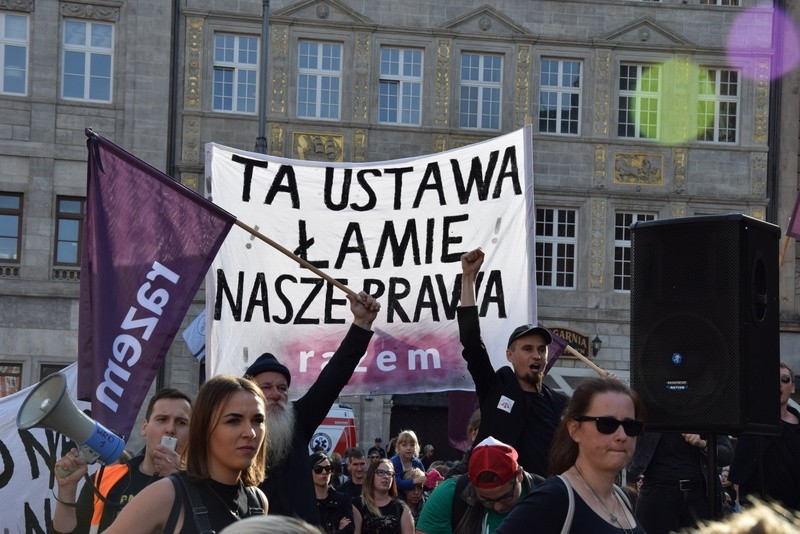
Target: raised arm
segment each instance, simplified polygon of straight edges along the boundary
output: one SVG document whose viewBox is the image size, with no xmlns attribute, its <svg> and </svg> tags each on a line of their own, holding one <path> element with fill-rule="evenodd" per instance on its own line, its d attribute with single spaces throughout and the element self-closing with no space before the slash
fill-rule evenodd
<svg viewBox="0 0 800 534">
<path fill-rule="evenodd" d="M 462 275 L 461 284 L 461 293 L 460 306 L 464 307 L 476 305 L 476 283 L 477 275 L 483 263 L 485 254 L 480 248 L 471 251 L 461 256 Z"/>
</svg>

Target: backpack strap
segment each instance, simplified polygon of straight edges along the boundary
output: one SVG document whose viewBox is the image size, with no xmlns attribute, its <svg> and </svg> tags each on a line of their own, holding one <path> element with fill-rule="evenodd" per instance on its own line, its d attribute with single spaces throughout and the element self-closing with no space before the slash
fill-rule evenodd
<svg viewBox="0 0 800 534">
<path fill-rule="evenodd" d="M 255 487 L 246 487 L 245 490 L 246 496 L 247 494 L 248 508 L 247 517 L 255 516 L 264 515 L 264 511 L 263 506 Z"/>
<path fill-rule="evenodd" d="M 180 512 L 183 506 L 183 491 L 179 485 L 180 483 L 175 475 L 171 475 L 168 477 L 172 484 L 175 494 L 175 498 L 163 532 L 171 534 L 175 532 L 175 530 Z"/>
<path fill-rule="evenodd" d="M 466 501 L 462 496 L 469 482 L 469 477 L 467 474 L 457 475 L 451 509 L 451 528 L 453 532 L 458 532 L 461 522 L 466 520 L 467 513 L 469 508 L 474 502 L 471 503 Z"/>
<path fill-rule="evenodd" d="M 184 472 L 179 471 L 170 477 L 175 476 L 182 487 L 183 491 L 188 497 L 191 510 L 197 529 L 200 534 L 214 534 L 209 521 L 208 512 L 206 508 L 203 504 L 199 493 L 196 487 L 188 481 Z"/>
<path fill-rule="evenodd" d="M 627 495 L 618 485 L 614 484 L 613 489 L 617 494 L 626 506 L 629 512 L 633 513 L 632 505 Z"/>
<path fill-rule="evenodd" d="M 566 487 L 568 496 L 568 508 L 564 524 L 561 531 L 561 534 L 569 534 L 571 527 L 574 515 L 575 502 L 574 499 L 574 493 L 571 485 L 567 478 L 559 474 L 558 477 Z"/>
</svg>

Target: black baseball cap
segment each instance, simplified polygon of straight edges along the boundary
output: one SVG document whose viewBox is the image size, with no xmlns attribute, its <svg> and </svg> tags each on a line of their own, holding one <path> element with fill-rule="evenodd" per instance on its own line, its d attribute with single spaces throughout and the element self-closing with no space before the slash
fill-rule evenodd
<svg viewBox="0 0 800 534">
<path fill-rule="evenodd" d="M 508 341 L 507 348 L 518 338 L 531 334 L 538 334 L 543 337 L 548 345 L 552 342 L 552 335 L 546 328 L 531 324 L 523 325 L 516 328 L 512 333 Z"/>
</svg>

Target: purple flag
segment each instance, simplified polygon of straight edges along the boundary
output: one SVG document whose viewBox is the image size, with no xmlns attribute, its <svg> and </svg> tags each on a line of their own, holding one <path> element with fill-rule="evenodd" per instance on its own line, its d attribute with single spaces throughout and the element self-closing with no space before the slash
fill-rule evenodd
<svg viewBox="0 0 800 534">
<path fill-rule="evenodd" d="M 561 338 L 551 331 L 552 341 L 548 346 L 548 359 L 545 370 L 545 374 L 547 374 L 564 351 L 568 344 L 565 340 Z M 540 323 L 539 326 L 543 326 Z"/>
<path fill-rule="evenodd" d="M 109 141 L 87 130 L 88 166 L 86 216 L 82 253 L 79 322 L 78 399 L 92 401 L 92 418 L 128 439 L 142 403 L 196 292 L 222 242 L 233 224 L 235 217 Z"/>
<path fill-rule="evenodd" d="M 800 193 L 796 200 L 794 208 L 786 231 L 786 235 L 792 237 L 796 239 L 800 239 Z"/>
</svg>

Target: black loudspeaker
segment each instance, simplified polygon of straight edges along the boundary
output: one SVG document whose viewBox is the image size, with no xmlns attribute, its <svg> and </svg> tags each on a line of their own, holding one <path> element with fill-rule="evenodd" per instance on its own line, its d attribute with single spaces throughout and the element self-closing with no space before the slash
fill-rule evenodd
<svg viewBox="0 0 800 534">
<path fill-rule="evenodd" d="M 632 226 L 631 345 L 631 385 L 639 393 L 647 410 L 647 429 L 655 431 L 711 432 L 718 434 L 758 433 L 777 434 L 779 426 L 779 388 L 778 253 L 780 230 L 777 226 L 739 214 L 636 222 Z"/>
</svg>

